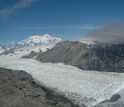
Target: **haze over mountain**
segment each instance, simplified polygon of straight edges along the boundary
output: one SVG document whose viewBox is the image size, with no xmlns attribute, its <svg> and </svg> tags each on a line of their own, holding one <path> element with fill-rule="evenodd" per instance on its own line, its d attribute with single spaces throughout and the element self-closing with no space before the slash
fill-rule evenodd
<svg viewBox="0 0 124 107">
<path fill-rule="evenodd" d="M 124 22 L 117 22 L 119 23 L 114 23 L 105 25 L 100 28 L 93 31 L 89 33 L 89 35 L 85 37 L 74 39 L 80 41 L 87 43 L 87 42 L 89 43 L 93 43 L 93 41 L 96 42 L 106 44 L 119 44 L 124 43 Z"/>
</svg>

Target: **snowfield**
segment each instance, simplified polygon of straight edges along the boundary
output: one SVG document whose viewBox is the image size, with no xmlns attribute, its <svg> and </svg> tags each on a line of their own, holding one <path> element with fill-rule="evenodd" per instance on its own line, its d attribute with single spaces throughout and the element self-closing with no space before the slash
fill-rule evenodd
<svg viewBox="0 0 124 107">
<path fill-rule="evenodd" d="M 42 50 L 42 52 L 44 52 L 48 50 L 49 49 L 53 48 L 56 44 L 54 43 L 50 43 L 52 44 L 47 44 L 39 46 L 31 47 L 26 47 L 14 49 L 14 53 L 10 53 L 7 55 L 0 55 L 0 60 L 5 60 L 5 59 L 9 60 L 16 59 L 20 58 L 25 55 L 28 55 L 32 52 L 30 51 L 34 51 L 38 53 L 40 52 L 38 51 Z M 6 50 L 0 49 L 0 54 Z M 8 50 L 10 50 L 9 48 Z"/>
<path fill-rule="evenodd" d="M 114 94 L 118 92 L 124 88 L 124 74 L 120 73 L 112 73 L 93 71 L 84 71 L 72 66 L 66 65 L 65 65 L 62 63 L 52 64 L 54 63 L 41 63 L 37 61 L 34 59 L 24 59 L 16 58 L 12 60 L 12 58 L 7 58 L 0 57 L 0 67 L 3 67 L 16 70 L 24 70 L 28 73 L 32 75 L 33 78 L 43 85 L 54 90 L 55 91 L 60 93 L 67 97 L 71 100 L 77 104 L 81 105 L 84 104 L 88 107 L 89 107 L 93 106 L 106 99 L 108 99 Z"/>
</svg>

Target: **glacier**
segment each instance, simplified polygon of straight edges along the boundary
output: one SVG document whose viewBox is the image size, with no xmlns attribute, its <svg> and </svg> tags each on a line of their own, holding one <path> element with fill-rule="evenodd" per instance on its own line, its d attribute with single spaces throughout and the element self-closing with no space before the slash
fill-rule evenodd
<svg viewBox="0 0 124 107">
<path fill-rule="evenodd" d="M 32 75 L 33 78 L 41 84 L 55 91 L 56 92 L 61 94 L 73 101 L 76 104 L 80 105 L 84 104 L 88 107 L 91 107 L 105 100 L 110 98 L 110 97 L 124 88 L 124 74 L 122 73 L 115 73 L 92 71 L 85 71 L 69 65 L 65 65 L 62 63 L 43 63 L 39 62 L 34 59 L 22 59 L 20 58 L 7 60 L 10 58 L 6 59 L 1 59 L 0 57 L 0 67 L 4 67 L 10 69 L 19 70 L 23 70 Z"/>
</svg>

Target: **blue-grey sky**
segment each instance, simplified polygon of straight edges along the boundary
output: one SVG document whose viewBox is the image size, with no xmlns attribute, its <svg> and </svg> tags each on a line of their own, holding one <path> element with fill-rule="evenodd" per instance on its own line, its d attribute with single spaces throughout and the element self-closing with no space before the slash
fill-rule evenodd
<svg viewBox="0 0 124 107">
<path fill-rule="evenodd" d="M 91 32 L 97 29 L 99 29 L 106 24 L 124 21 L 124 0 L 0 0 L 0 44 L 5 44 L 11 41 L 20 41 L 28 37 L 28 36 L 37 35 L 49 34 L 67 40 L 81 37 L 86 36 Z"/>
</svg>

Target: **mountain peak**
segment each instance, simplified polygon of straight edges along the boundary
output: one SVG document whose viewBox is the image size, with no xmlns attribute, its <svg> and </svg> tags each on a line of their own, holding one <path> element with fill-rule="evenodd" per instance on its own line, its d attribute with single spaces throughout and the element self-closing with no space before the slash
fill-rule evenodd
<svg viewBox="0 0 124 107">
<path fill-rule="evenodd" d="M 63 40 L 60 38 L 54 37 L 48 34 L 47 34 L 40 36 L 41 35 L 37 35 L 31 36 L 24 40 L 19 42 L 15 42 L 15 41 L 8 44 L 7 47 L 11 48 L 20 47 L 35 47 L 33 46 L 48 44 L 53 43 L 57 43 Z"/>
<path fill-rule="evenodd" d="M 27 38 L 34 38 L 34 39 L 42 37 L 52 37 L 52 36 L 48 34 L 43 34 L 45 35 L 34 35 Z"/>
<path fill-rule="evenodd" d="M 52 37 L 52 36 L 48 34 L 46 34 L 42 36 L 46 37 Z"/>
<path fill-rule="evenodd" d="M 36 40 L 41 39 L 39 40 L 43 39 L 41 40 L 46 39 L 56 39 L 54 38 L 59 39 L 61 38 L 57 38 L 52 36 L 48 34 L 43 34 L 45 35 L 36 35 L 28 37 L 26 40 L 34 40 L 38 39 Z M 25 41 L 24 39 L 23 41 Z"/>
</svg>

